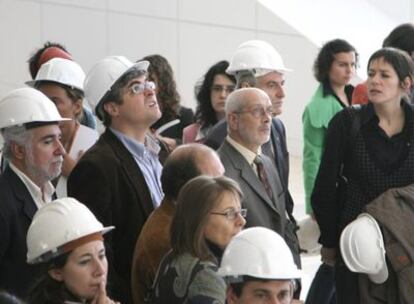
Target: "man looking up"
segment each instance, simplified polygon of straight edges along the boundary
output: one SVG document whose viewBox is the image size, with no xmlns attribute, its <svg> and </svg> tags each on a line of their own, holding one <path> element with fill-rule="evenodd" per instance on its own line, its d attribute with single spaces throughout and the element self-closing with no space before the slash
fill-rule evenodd
<svg viewBox="0 0 414 304">
<path fill-rule="evenodd" d="M 149 63 L 145 61 L 134 63 L 121 56 L 112 56 L 99 61 L 86 76 L 84 86 L 85 96 L 92 105 L 98 118 L 103 121 L 106 129 L 95 145 L 90 148 L 77 163 L 68 179 L 68 195 L 76 198 L 87 206 L 105 226 L 116 226 L 116 231 L 107 238 L 107 254 L 109 270 L 109 284 L 112 297 L 124 304 L 132 303 L 130 286 L 132 257 L 136 240 L 149 214 L 160 204 L 163 194 L 160 181 L 161 167 L 158 158 L 159 147 L 156 141 L 148 135 L 149 127 L 162 116 L 154 93 L 155 84 L 147 80 L 147 70 Z"/>
</svg>

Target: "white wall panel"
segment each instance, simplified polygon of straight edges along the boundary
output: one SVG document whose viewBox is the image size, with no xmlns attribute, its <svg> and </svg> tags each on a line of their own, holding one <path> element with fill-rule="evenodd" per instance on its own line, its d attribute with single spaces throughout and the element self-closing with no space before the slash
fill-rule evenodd
<svg viewBox="0 0 414 304">
<path fill-rule="evenodd" d="M 219 0 L 197 1 L 191 0 L 180 0 L 179 4 L 180 6 L 180 10 L 179 15 L 182 20 L 190 20 L 196 22 L 206 23 L 214 25 L 222 25 L 234 27 L 247 28 L 251 29 L 255 27 L 256 11 L 256 1 L 252 0 L 227 0 L 225 1 Z"/>
<path fill-rule="evenodd" d="M 158 17 L 177 18 L 177 0 L 120 0 L 108 0 L 108 6 L 109 10 L 113 11 L 124 12 L 130 14 L 146 15 L 151 16 Z"/>
</svg>

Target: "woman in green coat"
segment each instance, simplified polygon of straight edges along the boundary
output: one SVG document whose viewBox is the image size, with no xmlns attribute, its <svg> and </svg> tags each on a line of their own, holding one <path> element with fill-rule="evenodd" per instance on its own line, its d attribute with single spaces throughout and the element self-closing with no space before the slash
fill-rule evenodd
<svg viewBox="0 0 414 304">
<path fill-rule="evenodd" d="M 314 217 L 310 203 L 315 180 L 318 172 L 324 145 L 326 131 L 329 123 L 333 116 L 345 107 L 350 106 L 353 90 L 353 86 L 349 84 L 352 77 L 354 76 L 357 63 L 358 55 L 354 47 L 344 40 L 336 39 L 326 43 L 319 52 L 314 64 L 314 75 L 319 84 L 318 88 L 307 105 L 302 116 L 304 145 L 303 154 L 303 168 L 305 192 L 306 204 L 306 212 Z M 325 260 L 325 253 L 321 251 L 323 264 L 320 266 L 310 287 L 306 301 L 307 304 L 318 303 L 323 303 L 336 304 L 336 295 L 333 266 L 330 260 Z"/>
<path fill-rule="evenodd" d="M 349 84 L 351 79 L 354 75 L 358 57 L 355 48 L 346 41 L 341 39 L 337 39 L 327 42 L 321 49 L 314 63 L 314 75 L 319 84 L 318 88 L 305 108 L 302 116 L 304 145 L 303 154 L 303 169 L 306 204 L 306 214 L 312 214 L 310 200 L 315 180 L 318 170 L 323 149 L 326 130 L 331 119 L 337 112 L 350 105 L 353 90 L 353 86 Z"/>
</svg>

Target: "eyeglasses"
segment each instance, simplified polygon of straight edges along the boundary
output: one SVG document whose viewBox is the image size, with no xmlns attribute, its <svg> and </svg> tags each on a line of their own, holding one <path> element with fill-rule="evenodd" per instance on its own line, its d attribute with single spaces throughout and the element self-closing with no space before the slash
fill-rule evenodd
<svg viewBox="0 0 414 304">
<path fill-rule="evenodd" d="M 224 212 L 209 212 L 212 214 L 225 216 L 228 220 L 235 220 L 240 214 L 244 219 L 247 215 L 247 209 L 242 209 L 238 210 L 232 209 L 230 209 Z"/>
<path fill-rule="evenodd" d="M 227 92 L 225 93 L 230 93 L 234 91 L 235 90 L 235 86 L 233 85 L 228 86 L 222 85 L 213 85 L 211 89 L 214 93 L 221 93 L 223 91 Z"/>
<path fill-rule="evenodd" d="M 266 109 L 262 107 L 256 107 L 249 110 L 234 112 L 234 113 L 238 114 L 249 113 L 255 118 L 260 118 L 266 115 L 274 116 L 273 115 L 273 108 L 271 107 L 266 108 Z"/>
<path fill-rule="evenodd" d="M 151 81 L 146 81 L 142 83 L 135 83 L 130 86 L 130 88 L 131 92 L 135 95 L 137 95 L 145 91 L 146 90 L 154 90 L 156 87 L 155 83 Z"/>
</svg>

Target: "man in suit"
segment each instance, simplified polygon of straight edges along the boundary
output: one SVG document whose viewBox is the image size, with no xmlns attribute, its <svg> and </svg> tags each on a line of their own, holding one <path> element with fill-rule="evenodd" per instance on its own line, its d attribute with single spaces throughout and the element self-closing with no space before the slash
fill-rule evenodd
<svg viewBox="0 0 414 304">
<path fill-rule="evenodd" d="M 255 88 L 243 88 L 230 93 L 226 105 L 226 117 L 228 128 L 228 135 L 222 145 L 217 151 L 225 169 L 225 175 L 237 181 L 243 191 L 244 196 L 242 206 L 248 209 L 245 227 L 264 226 L 280 234 L 288 244 L 298 266 L 300 266 L 300 261 L 298 243 L 293 223 L 287 218 L 285 192 L 278 173 L 270 158 L 262 153 L 261 147 L 265 142 L 269 141 L 273 108 L 268 95 L 262 90 Z"/>
<path fill-rule="evenodd" d="M 289 164 L 289 155 L 287 149 L 285 128 L 281 120 L 276 117 L 282 113 L 283 100 L 285 96 L 284 87 L 285 79 L 285 75 L 290 69 L 286 68 L 280 55 L 269 43 L 259 40 L 250 40 L 241 44 L 233 55 L 229 66 L 226 72 L 235 76 L 237 83 L 237 88 L 257 87 L 267 93 L 273 108 L 272 113 L 270 139 L 262 145 L 262 152 L 271 159 L 279 174 L 282 185 L 286 193 L 286 207 L 290 218 L 295 224 L 296 222 L 293 216 L 293 200 L 288 190 Z M 205 144 L 217 150 L 223 142 L 227 134 L 227 122 L 224 120 L 217 124 L 206 138 Z"/>
<path fill-rule="evenodd" d="M 106 129 L 95 145 L 86 152 L 75 166 L 68 179 L 68 195 L 76 198 L 87 206 L 105 226 L 116 226 L 115 232 L 107 238 L 106 245 L 109 270 L 108 284 L 111 296 L 122 303 L 127 304 L 132 302 L 131 291 L 131 277 L 132 257 L 137 238 L 150 213 L 160 204 L 163 196 L 160 179 L 162 167 L 158 159 L 159 146 L 155 139 L 149 136 L 149 127 L 160 118 L 161 114 L 154 91 L 155 87 L 154 83 L 147 81 L 148 61 L 141 61 L 134 64 L 123 56 L 111 56 L 100 61 L 86 75 L 84 88 L 87 100 L 92 104 L 99 119 L 103 121 Z"/>
<path fill-rule="evenodd" d="M 171 249 L 170 240 L 170 227 L 173 216 L 175 212 L 175 204 L 180 190 L 189 180 L 200 175 L 207 175 L 216 177 L 223 175 L 224 169 L 218 156 L 215 151 L 205 145 L 194 143 L 179 146 L 171 153 L 164 164 L 161 179 L 165 196 L 159 208 L 155 209 L 149 217 L 142 230 L 137 241 L 133 258 L 132 279 L 132 291 L 134 304 L 144 303 L 145 296 L 149 291 L 152 285 L 157 270 L 163 256 Z"/>
<path fill-rule="evenodd" d="M 21 297 L 25 297 L 30 286 L 35 280 L 38 274 L 38 269 L 26 263 L 27 248 L 26 243 L 26 234 L 33 217 L 38 208 L 51 201 L 54 195 L 54 188 L 50 181 L 60 175 L 63 159 L 64 149 L 60 141 L 61 132 L 57 123 L 63 120 L 54 104 L 42 93 L 32 88 L 25 88 L 15 90 L 6 95 L 0 102 L 0 129 L 4 141 L 3 148 L 3 155 L 8 162 L 4 172 L 0 177 L 0 290 L 5 290 Z"/>
</svg>

